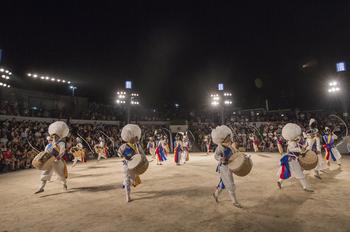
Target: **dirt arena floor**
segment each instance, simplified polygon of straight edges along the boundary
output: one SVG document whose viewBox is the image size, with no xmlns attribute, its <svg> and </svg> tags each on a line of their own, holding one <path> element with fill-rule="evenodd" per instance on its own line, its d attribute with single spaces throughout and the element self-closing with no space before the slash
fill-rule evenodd
<svg viewBox="0 0 350 232">
<path fill-rule="evenodd" d="M 121 187 L 122 180 L 121 163 L 119 159 L 104 160 L 99 162 L 91 161 L 86 164 L 79 163 L 74 169 L 69 166 L 68 192 L 62 190 L 62 185 L 55 181 L 47 184 L 45 192 L 38 195 L 33 194 L 39 183 L 40 172 L 36 170 L 26 170 L 0 175 L 0 231 L 133 231 L 256 231 L 350 231 L 350 157 L 344 157 L 342 171 L 336 169 L 336 164 L 322 176 L 321 182 L 308 173 L 308 180 L 314 188 L 314 193 L 303 192 L 297 180 L 293 179 L 286 182 L 282 190 L 278 189 L 276 183 L 279 164 L 279 154 L 257 153 L 252 154 L 254 165 L 252 172 L 246 177 L 235 177 L 238 198 L 244 208 L 240 209 L 232 206 L 227 193 L 223 192 L 219 204 L 215 203 L 212 194 L 219 179 L 215 172 L 216 162 L 212 155 L 207 156 L 203 153 L 191 154 L 191 160 L 183 166 L 175 166 L 172 156 L 164 166 L 158 166 L 152 161 L 147 172 L 141 177 L 143 183 L 132 190 L 133 202 L 125 203 L 124 192 Z"/>
</svg>

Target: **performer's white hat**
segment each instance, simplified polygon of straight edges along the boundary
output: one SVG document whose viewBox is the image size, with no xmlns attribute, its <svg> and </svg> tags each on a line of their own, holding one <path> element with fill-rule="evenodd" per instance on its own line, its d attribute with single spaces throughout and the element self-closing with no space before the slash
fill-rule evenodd
<svg viewBox="0 0 350 232">
<path fill-rule="evenodd" d="M 53 139 L 49 136 L 48 136 L 45 138 L 49 141 Z"/>
<path fill-rule="evenodd" d="M 297 137 L 301 135 L 301 128 L 297 124 L 291 123 L 289 123 L 285 125 L 282 130 L 282 135 L 284 139 L 289 140 L 293 140 L 297 138 Z"/>
<path fill-rule="evenodd" d="M 309 122 L 309 126 L 310 126 L 314 123 L 316 123 L 316 120 L 313 118 L 311 118 Z"/>
<path fill-rule="evenodd" d="M 218 126 L 214 129 L 212 130 L 211 135 L 212 139 L 215 144 L 220 144 L 229 136 L 233 137 L 232 132 L 230 128 L 224 125 L 220 126 Z"/>
<path fill-rule="evenodd" d="M 128 142 L 132 139 L 136 137 L 139 139 L 141 138 L 141 129 L 138 125 L 132 124 L 128 124 L 123 127 L 121 132 L 121 136 L 123 140 L 123 141 Z"/>
<path fill-rule="evenodd" d="M 60 138 L 63 138 L 68 136 L 69 132 L 69 128 L 65 122 L 61 121 L 57 121 L 49 125 L 48 132 L 51 135 L 49 136 L 56 135 Z"/>
</svg>

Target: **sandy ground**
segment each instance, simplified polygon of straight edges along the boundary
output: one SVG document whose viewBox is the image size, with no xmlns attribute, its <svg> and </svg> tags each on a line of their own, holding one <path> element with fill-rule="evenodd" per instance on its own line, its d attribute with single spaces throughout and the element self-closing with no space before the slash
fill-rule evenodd
<svg viewBox="0 0 350 232">
<path fill-rule="evenodd" d="M 221 195 L 220 202 L 216 204 L 211 195 L 218 181 L 218 177 L 215 171 L 216 163 L 212 155 L 208 156 L 202 153 L 191 154 L 191 160 L 185 166 L 175 166 L 172 156 L 164 166 L 157 166 L 154 161 L 142 178 L 143 183 L 132 190 L 133 201 L 127 204 L 124 200 L 124 192 L 121 188 L 122 177 L 120 160 L 116 159 L 103 160 L 99 162 L 91 161 L 86 164 L 79 164 L 74 168 L 69 167 L 70 175 L 67 192 L 63 191 L 61 184 L 56 181 L 48 184 L 43 194 L 33 195 L 39 183 L 40 172 L 36 170 L 26 170 L 0 175 L 0 231 L 143 231 L 302 231 L 350 231 L 350 157 L 344 157 L 342 171 L 336 170 L 336 165 L 332 166 L 323 177 L 321 181 L 309 174 L 308 179 L 316 192 L 308 194 L 302 190 L 298 182 L 294 179 L 287 181 L 283 189 L 279 190 L 276 185 L 279 154 L 259 153 L 252 154 L 254 165 L 252 172 L 246 177 L 235 177 L 237 188 L 237 195 L 244 209 L 233 208 L 226 191 Z"/>
</svg>

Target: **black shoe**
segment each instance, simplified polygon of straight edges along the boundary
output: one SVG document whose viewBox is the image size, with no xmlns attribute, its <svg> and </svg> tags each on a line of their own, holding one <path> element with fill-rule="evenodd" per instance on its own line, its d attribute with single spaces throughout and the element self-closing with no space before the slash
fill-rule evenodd
<svg viewBox="0 0 350 232">
<path fill-rule="evenodd" d="M 218 202 L 218 198 L 215 194 L 214 192 L 213 194 L 212 194 L 216 202 L 217 204 Z"/>
<path fill-rule="evenodd" d="M 38 194 L 44 192 L 44 189 L 40 189 L 38 190 L 33 194 Z"/>
<path fill-rule="evenodd" d="M 278 188 L 281 189 L 282 189 L 282 185 L 280 181 L 277 181 Z"/>
</svg>

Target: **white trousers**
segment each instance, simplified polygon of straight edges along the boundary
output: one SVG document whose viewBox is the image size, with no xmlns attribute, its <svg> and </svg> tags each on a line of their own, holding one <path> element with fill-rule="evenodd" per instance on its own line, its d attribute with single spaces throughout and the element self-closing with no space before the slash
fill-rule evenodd
<svg viewBox="0 0 350 232">
<path fill-rule="evenodd" d="M 45 186 L 47 181 L 50 180 L 54 172 L 55 172 L 57 176 L 59 181 L 60 181 L 64 184 L 66 184 L 66 179 L 64 173 L 64 161 L 60 160 L 58 160 L 54 162 L 52 168 L 49 170 L 42 171 L 40 181 L 41 179 L 41 183 L 40 188 L 43 189 L 44 189 Z"/>
<path fill-rule="evenodd" d="M 229 195 L 230 198 L 233 203 L 238 203 L 236 196 L 235 191 L 236 188 L 234 183 L 233 174 L 231 170 L 229 169 L 227 165 L 221 165 L 217 168 L 219 168 L 219 171 L 220 177 L 225 186 L 225 187 L 228 191 Z M 222 190 L 220 186 L 219 186 L 216 192 L 216 195 L 219 196 L 219 195 Z"/>
<path fill-rule="evenodd" d="M 133 182 L 135 178 L 135 174 L 134 176 L 128 169 L 127 161 L 123 161 L 122 172 L 123 170 L 123 185 L 125 189 L 127 194 L 129 195 L 131 190 L 131 185 Z"/>
<path fill-rule="evenodd" d="M 104 153 L 99 153 L 98 155 L 98 159 L 96 160 L 100 160 L 102 158 L 106 159 L 106 157 Z"/>
<path fill-rule="evenodd" d="M 336 159 L 336 163 L 339 164 L 341 164 L 341 155 L 338 150 L 338 149 L 334 147 L 334 148 L 331 149 L 333 154 L 334 155 Z M 330 160 L 332 160 L 331 156 L 329 159 Z"/>
<path fill-rule="evenodd" d="M 77 163 L 78 161 L 82 162 L 82 158 L 80 157 L 74 157 L 72 167 L 74 167 Z"/>
<path fill-rule="evenodd" d="M 185 150 L 181 152 L 181 162 L 182 164 L 186 162 L 186 159 L 188 154 L 189 153 Z"/>
<path fill-rule="evenodd" d="M 316 168 L 315 166 L 315 171 L 318 172 L 326 168 L 325 165 L 323 158 L 321 153 L 317 153 L 318 161 Z"/>
<path fill-rule="evenodd" d="M 291 159 L 288 163 L 290 168 L 291 176 L 294 177 L 299 180 L 300 183 L 304 189 L 306 189 L 310 187 L 306 180 L 305 176 L 303 172 L 303 170 L 300 165 L 297 159 Z M 281 182 L 285 180 L 281 179 L 279 181 Z M 280 172 L 278 173 L 281 173 L 281 169 Z"/>
</svg>

